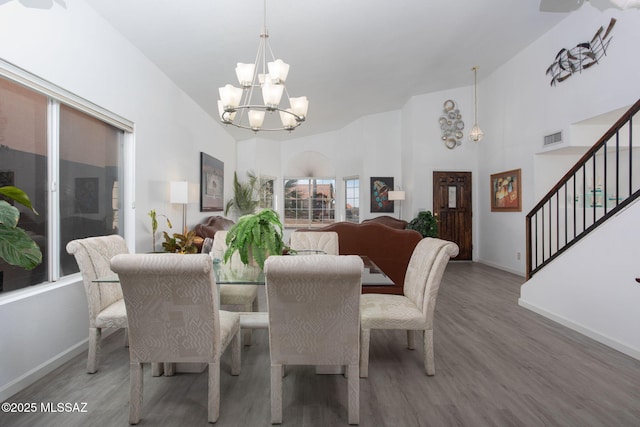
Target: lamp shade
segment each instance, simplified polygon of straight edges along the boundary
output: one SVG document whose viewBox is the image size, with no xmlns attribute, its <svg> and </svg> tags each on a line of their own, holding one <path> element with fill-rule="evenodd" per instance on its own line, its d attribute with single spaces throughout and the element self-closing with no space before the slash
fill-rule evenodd
<svg viewBox="0 0 640 427">
<path fill-rule="evenodd" d="M 255 69 L 255 64 L 237 63 L 236 71 L 236 75 L 239 83 L 242 87 L 250 87 L 252 83 Z"/>
<path fill-rule="evenodd" d="M 304 119 L 306 117 L 308 109 L 308 100 L 306 96 L 301 96 L 303 97 L 290 98 L 291 108 L 294 114 Z"/>
<path fill-rule="evenodd" d="M 171 181 L 170 184 L 170 203 L 183 204 L 188 204 L 188 181 Z"/>
<path fill-rule="evenodd" d="M 264 120 L 265 114 L 265 112 L 263 111 L 250 110 L 248 114 L 249 118 L 250 125 L 253 130 L 259 130 L 262 126 Z"/>
<path fill-rule="evenodd" d="M 232 110 L 238 107 L 243 93 L 243 89 L 228 84 L 223 87 L 219 88 L 220 99 L 222 103 L 225 110 Z"/>
<path fill-rule="evenodd" d="M 405 200 L 405 191 L 388 191 L 387 196 L 388 196 L 388 200 L 398 200 L 400 201 Z"/>
<path fill-rule="evenodd" d="M 267 64 L 268 66 L 269 74 L 273 82 L 277 84 L 284 83 L 288 75 L 289 69 L 289 64 L 285 63 L 280 59 L 276 59 L 276 60 Z"/>
</svg>

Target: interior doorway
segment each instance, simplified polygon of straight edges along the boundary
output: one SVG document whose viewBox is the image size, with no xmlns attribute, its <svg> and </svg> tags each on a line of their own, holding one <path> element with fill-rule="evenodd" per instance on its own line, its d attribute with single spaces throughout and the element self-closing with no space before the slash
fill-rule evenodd
<svg viewBox="0 0 640 427">
<path fill-rule="evenodd" d="M 471 172 L 459 172 L 433 171 L 433 213 L 438 219 L 439 238 L 455 242 L 460 247 L 459 255 L 452 259 L 459 260 L 472 260 L 472 177 Z"/>
</svg>

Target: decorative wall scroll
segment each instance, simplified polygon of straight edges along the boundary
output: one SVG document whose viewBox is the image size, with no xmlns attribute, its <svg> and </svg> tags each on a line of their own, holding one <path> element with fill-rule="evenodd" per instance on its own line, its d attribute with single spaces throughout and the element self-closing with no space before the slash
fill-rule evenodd
<svg viewBox="0 0 640 427">
<path fill-rule="evenodd" d="M 577 44 L 573 49 L 561 49 L 556 56 L 554 62 L 546 69 L 546 74 L 551 76 L 551 80 L 550 84 L 553 86 L 571 77 L 574 73 L 578 73 L 592 66 L 597 63 L 601 57 L 606 55 L 606 51 L 611 40 L 610 34 L 616 22 L 616 18 L 611 18 L 610 22 L 606 30 L 601 26 L 595 34 L 591 41 Z"/>
<path fill-rule="evenodd" d="M 462 121 L 462 117 L 458 108 L 453 100 L 448 100 L 444 102 L 443 109 L 444 115 L 439 118 L 439 122 L 442 134 L 442 139 L 447 147 L 447 148 L 452 149 L 461 144 L 461 140 L 463 137 L 464 122 Z"/>
</svg>

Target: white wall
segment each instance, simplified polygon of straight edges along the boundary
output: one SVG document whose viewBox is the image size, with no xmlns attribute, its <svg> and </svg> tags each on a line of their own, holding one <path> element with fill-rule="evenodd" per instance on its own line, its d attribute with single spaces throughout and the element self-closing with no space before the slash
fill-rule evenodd
<svg viewBox="0 0 640 427">
<path fill-rule="evenodd" d="M 557 171 L 535 170 L 535 154 L 541 151 L 543 135 L 562 130 L 564 135 L 571 136 L 569 125 L 634 103 L 640 94 L 640 82 L 637 71 L 640 66 L 640 57 L 629 52 L 636 52 L 640 39 L 640 10 L 615 11 L 611 8 L 603 13 L 586 3 L 584 7 L 573 13 L 495 72 L 488 76 L 479 75 L 479 122 L 485 132 L 478 158 L 479 179 L 481 183 L 488 183 L 490 174 L 518 168 L 522 168 L 523 211 L 519 213 L 490 213 L 489 185 L 482 184 L 480 188 L 478 213 L 480 217 L 479 261 L 524 275 L 525 271 L 525 215 L 539 201 L 535 183 L 546 175 Z M 612 39 L 607 55 L 596 65 L 552 88 L 545 71 L 561 48 L 571 48 L 580 42 L 590 40 L 600 26 L 607 26 L 612 15 L 618 20 L 612 32 Z M 521 260 L 515 259 L 518 252 L 522 254 Z M 543 195 L 547 190 L 539 190 Z"/>
<path fill-rule="evenodd" d="M 211 118 L 117 32 L 82 1 L 67 1 L 64 8 L 54 1 L 51 9 L 28 8 L 16 1 L 0 4 L 0 57 L 7 61 L 134 122 L 135 126 L 135 236 L 128 236 L 136 245 L 131 250 L 150 251 L 150 225 L 147 213 L 151 208 L 168 215 L 179 225 L 181 210 L 168 204 L 168 181 L 173 180 L 188 180 L 195 189 L 199 181 L 199 152 L 203 151 L 225 162 L 225 193 L 229 195 L 232 175 L 235 165 L 235 143 L 216 121 Z M 87 307 L 82 284 L 76 279 L 51 285 L 44 285 L 0 296 L 0 324 L 13 326 L 0 329 L 0 347 L 2 351 L 0 367 L 0 402 L 24 386 L 84 349 L 88 333 Z M 188 206 L 188 224 L 193 225 L 209 214 L 199 213 L 198 198 Z"/>
<path fill-rule="evenodd" d="M 640 276 L 637 248 L 640 237 L 640 203 L 635 203 L 611 220 L 606 222 L 536 274 L 522 286 L 519 304 L 576 330 L 640 360 L 640 311 L 637 306 L 640 299 L 640 285 L 634 279 Z"/>
</svg>

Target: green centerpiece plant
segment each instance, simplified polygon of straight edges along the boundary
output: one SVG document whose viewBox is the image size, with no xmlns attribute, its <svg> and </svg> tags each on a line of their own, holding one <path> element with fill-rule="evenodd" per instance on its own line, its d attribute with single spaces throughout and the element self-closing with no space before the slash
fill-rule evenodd
<svg viewBox="0 0 640 427">
<path fill-rule="evenodd" d="M 419 212 L 417 216 L 412 220 L 408 224 L 406 228 L 411 229 L 417 231 L 421 233 L 423 237 L 438 237 L 438 218 L 431 213 L 431 211 L 425 211 Z"/>
<path fill-rule="evenodd" d="M 286 247 L 283 240 L 283 226 L 278 214 L 273 209 L 265 209 L 257 213 L 246 215 L 239 218 L 237 223 L 230 228 L 227 233 L 226 242 L 228 247 L 224 255 L 224 262 L 229 261 L 234 253 L 238 252 L 241 260 L 243 264 L 247 265 L 254 261 L 262 270 L 266 258 L 270 255 L 281 255 Z"/>
<path fill-rule="evenodd" d="M 19 210 L 4 200 L 0 200 L 0 257 L 9 264 L 31 270 L 42 262 L 42 255 L 41 251 L 35 242 L 24 229 L 17 226 L 20 214 Z M 0 195 L 4 196 L 30 209 L 37 214 L 31 203 L 30 199 L 25 192 L 14 186 L 5 186 L 0 188 Z"/>
</svg>

